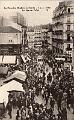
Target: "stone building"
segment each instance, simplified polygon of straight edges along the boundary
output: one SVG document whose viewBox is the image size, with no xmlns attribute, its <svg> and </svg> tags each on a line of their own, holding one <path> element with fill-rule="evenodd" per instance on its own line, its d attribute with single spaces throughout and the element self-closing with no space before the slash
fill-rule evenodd
<svg viewBox="0 0 74 120">
<path fill-rule="evenodd" d="M 12 55 L 18 56 L 22 53 L 24 52 L 25 43 L 26 39 L 26 27 L 27 29 L 25 19 L 20 13 L 15 13 L 13 14 L 12 14 L 8 16 L 0 16 L 0 55 L 3 56 L 7 56 L 5 57 L 10 56 L 14 56 Z M 1 62 L 2 64 L 2 59 Z"/>
<path fill-rule="evenodd" d="M 39 50 L 43 48 L 43 47 L 47 47 L 51 49 L 52 51 L 52 25 L 48 24 L 46 25 L 35 26 L 33 27 L 28 27 L 27 35 L 28 45 L 28 46 L 33 48 L 37 50 Z"/>
<path fill-rule="evenodd" d="M 53 23 L 53 41 L 52 39 L 53 45 L 53 53 L 56 53 L 58 55 L 64 53 L 62 54 L 66 54 L 71 57 L 72 57 L 72 53 L 73 43 L 72 35 L 74 31 L 74 1 L 63 1 L 65 2 L 60 2 L 57 8 L 56 7 L 53 13 L 53 19 L 52 17 Z"/>
<path fill-rule="evenodd" d="M 32 27 L 28 27 L 27 30 L 27 34 L 28 46 L 30 48 L 34 48 L 34 28 Z"/>
</svg>

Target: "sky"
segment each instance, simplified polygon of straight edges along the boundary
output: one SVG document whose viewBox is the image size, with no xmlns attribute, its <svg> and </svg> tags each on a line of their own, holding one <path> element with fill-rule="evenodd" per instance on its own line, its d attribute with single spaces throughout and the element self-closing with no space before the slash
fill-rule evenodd
<svg viewBox="0 0 74 120">
<path fill-rule="evenodd" d="M 53 11 L 58 5 L 60 1 L 63 1 L 61 0 L 49 0 L 43 1 L 45 0 L 41 1 L 43 0 L 39 1 L 40 0 L 35 1 L 37 0 L 29 1 L 24 0 L 26 1 L 15 1 L 11 0 L 13 1 L 0 1 L 0 15 L 7 16 L 14 13 L 15 12 L 20 12 L 26 19 L 26 23 L 28 26 L 32 26 L 44 24 L 52 23 Z M 23 7 L 23 12 L 22 9 L 18 9 L 21 7 Z M 36 9 L 40 11 L 35 11 Z M 31 9 L 33 11 L 30 11 Z M 28 9 L 29 11 L 27 11 Z"/>
</svg>

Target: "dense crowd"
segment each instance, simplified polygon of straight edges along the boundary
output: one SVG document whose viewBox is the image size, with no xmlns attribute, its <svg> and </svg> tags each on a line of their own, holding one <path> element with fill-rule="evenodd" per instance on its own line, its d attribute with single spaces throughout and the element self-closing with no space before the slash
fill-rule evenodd
<svg viewBox="0 0 74 120">
<path fill-rule="evenodd" d="M 24 84 L 23 87 L 25 92 L 22 94 L 21 94 L 16 98 L 10 94 L 9 95 L 9 101 L 6 108 L 7 108 L 9 116 L 12 118 L 12 108 L 17 108 L 16 120 L 67 120 L 67 109 L 73 108 L 73 114 L 74 112 L 74 84 L 73 75 L 69 69 L 68 68 L 64 69 L 61 64 L 59 67 L 57 62 L 54 62 L 52 68 L 52 75 L 50 72 L 47 76 L 47 83 L 44 81 L 46 80 L 45 76 L 45 72 L 42 70 L 41 69 L 42 76 L 39 77 L 35 74 L 33 79 L 32 80 L 26 79 Z M 36 96 L 41 96 L 44 101 L 43 103 L 39 103 L 35 100 Z M 55 114 L 55 106 L 57 110 L 57 114 Z"/>
</svg>

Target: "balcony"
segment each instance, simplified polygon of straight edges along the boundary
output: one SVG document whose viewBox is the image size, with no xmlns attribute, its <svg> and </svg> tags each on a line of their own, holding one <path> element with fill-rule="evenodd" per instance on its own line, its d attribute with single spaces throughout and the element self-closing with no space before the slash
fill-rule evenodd
<svg viewBox="0 0 74 120">
<path fill-rule="evenodd" d="M 57 22 L 54 24 L 55 26 L 62 25 L 64 24 L 61 22 Z"/>
<path fill-rule="evenodd" d="M 69 34 L 73 34 L 74 32 L 71 30 L 66 30 L 66 33 Z"/>
<path fill-rule="evenodd" d="M 65 14 L 62 12 L 60 12 L 56 14 L 55 13 L 52 19 L 55 19 Z"/>
<path fill-rule="evenodd" d="M 56 42 L 63 43 L 63 39 L 53 38 L 52 39 L 53 43 L 54 42 L 58 41 Z"/>
<path fill-rule="evenodd" d="M 62 35 L 63 34 L 63 30 L 56 30 L 52 32 L 54 33 L 52 34 L 57 35 Z"/>
<path fill-rule="evenodd" d="M 68 48 L 67 46 L 66 51 L 72 51 L 72 48 Z"/>
<path fill-rule="evenodd" d="M 70 24 L 72 22 L 69 20 L 68 19 L 67 24 Z"/>
</svg>

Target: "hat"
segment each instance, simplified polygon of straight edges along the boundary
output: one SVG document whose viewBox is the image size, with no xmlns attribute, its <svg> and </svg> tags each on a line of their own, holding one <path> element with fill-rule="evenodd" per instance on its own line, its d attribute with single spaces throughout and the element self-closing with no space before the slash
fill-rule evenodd
<svg viewBox="0 0 74 120">
<path fill-rule="evenodd" d="M 31 91 L 31 89 L 28 90 Z"/>
</svg>

